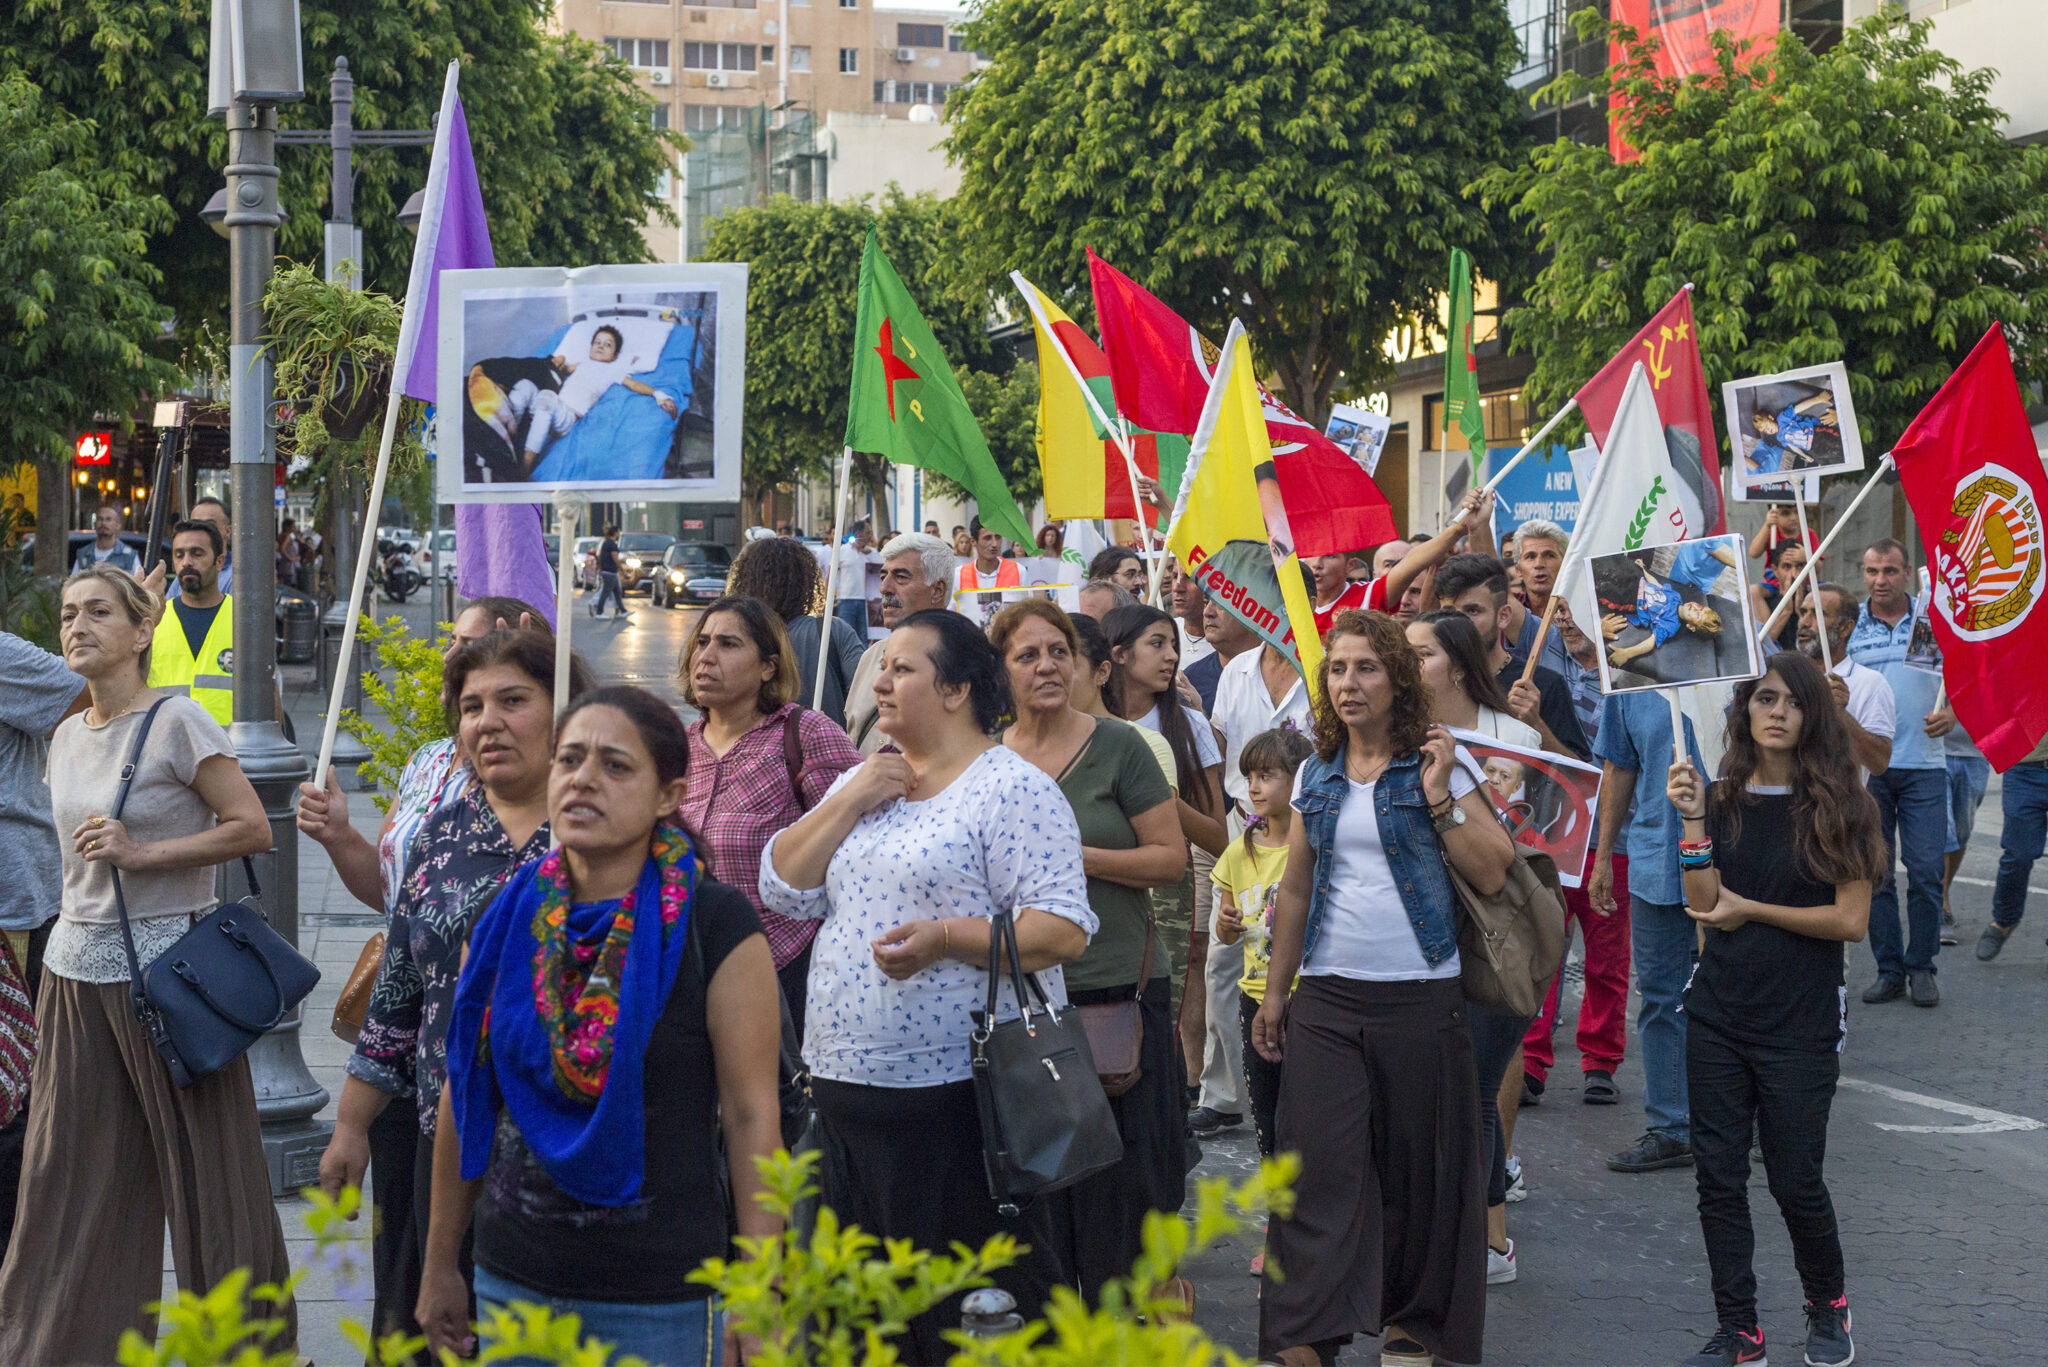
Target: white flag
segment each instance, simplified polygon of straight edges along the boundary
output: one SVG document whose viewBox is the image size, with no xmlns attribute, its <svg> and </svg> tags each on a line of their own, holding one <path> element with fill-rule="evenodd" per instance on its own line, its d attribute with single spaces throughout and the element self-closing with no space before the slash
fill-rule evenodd
<svg viewBox="0 0 2048 1367">
<path fill-rule="evenodd" d="M 1593 559 L 1619 552 L 1666 545 L 1701 533 L 1688 530 L 1684 483 L 1672 463 L 1649 379 L 1642 363 L 1634 365 L 1609 433 L 1609 441 L 1581 494 L 1579 515 L 1558 581 L 1581 631 L 1598 641 L 1601 618 L 1589 565 Z"/>
</svg>

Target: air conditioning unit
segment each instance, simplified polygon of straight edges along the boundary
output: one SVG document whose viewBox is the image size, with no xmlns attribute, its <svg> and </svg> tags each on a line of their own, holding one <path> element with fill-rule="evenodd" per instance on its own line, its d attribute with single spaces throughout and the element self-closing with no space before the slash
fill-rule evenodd
<svg viewBox="0 0 2048 1367">
<path fill-rule="evenodd" d="M 649 76 L 652 86 L 670 86 L 673 82 L 673 77 L 671 69 L 667 67 L 655 67 L 649 69 Z"/>
<path fill-rule="evenodd" d="M 908 47 L 901 47 L 896 50 L 896 59 L 902 63 L 913 63 L 916 58 L 916 50 Z"/>
<path fill-rule="evenodd" d="M 717 89 L 727 88 L 730 83 L 730 76 L 726 72 L 714 70 L 706 73 L 706 84 L 708 88 Z"/>
</svg>

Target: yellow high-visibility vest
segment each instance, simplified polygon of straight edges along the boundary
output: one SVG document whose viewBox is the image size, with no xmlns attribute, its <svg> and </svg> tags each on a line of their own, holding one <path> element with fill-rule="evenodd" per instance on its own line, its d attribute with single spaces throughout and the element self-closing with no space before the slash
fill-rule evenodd
<svg viewBox="0 0 2048 1367">
<path fill-rule="evenodd" d="M 232 672 L 233 662 L 233 597 L 225 595 L 197 655 L 191 650 L 174 601 L 168 604 L 152 641 L 149 686 L 188 695 L 224 727 L 233 720 Z"/>
</svg>

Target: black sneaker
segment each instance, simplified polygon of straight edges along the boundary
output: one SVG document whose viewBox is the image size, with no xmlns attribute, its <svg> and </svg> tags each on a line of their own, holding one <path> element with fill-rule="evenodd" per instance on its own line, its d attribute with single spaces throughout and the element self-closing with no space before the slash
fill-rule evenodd
<svg viewBox="0 0 2048 1367">
<path fill-rule="evenodd" d="M 1854 1361 L 1855 1351 L 1850 1334 L 1851 1314 L 1844 1295 L 1829 1303 L 1804 1302 L 1808 1328 L 1804 1359 L 1808 1367 L 1844 1367 Z"/>
<path fill-rule="evenodd" d="M 1945 947 L 1958 944 L 1958 926 L 1952 912 L 1944 907 L 1939 929 L 1939 943 Z"/>
<path fill-rule="evenodd" d="M 1701 1351 L 1683 1360 L 1681 1367 L 1761 1367 L 1768 1367 L 1764 1337 L 1760 1326 L 1746 1331 L 1719 1330 Z"/>
<path fill-rule="evenodd" d="M 1916 1007 L 1931 1008 L 1939 1004 L 1940 996 L 1934 973 L 1930 970 L 1909 971 L 1907 982 L 1911 1000 Z"/>
<path fill-rule="evenodd" d="M 1882 974 L 1862 994 L 1862 1001 L 1866 1004 L 1879 1004 L 1896 1000 L 1904 996 L 1906 989 L 1904 979 Z"/>
<path fill-rule="evenodd" d="M 1976 960 L 1987 962 L 1996 958 L 2003 948 L 2010 932 L 1996 923 L 1988 923 L 1978 940 L 1975 949 Z"/>
<path fill-rule="evenodd" d="M 1520 1107 L 1529 1107 L 1538 1105 L 1544 1093 L 1546 1082 L 1525 1071 L 1523 1076 L 1521 1093 L 1518 1103 Z"/>
<path fill-rule="evenodd" d="M 1243 1124 L 1242 1114 L 1221 1112 L 1205 1106 L 1195 1108 L 1188 1113 L 1188 1124 L 1197 1137 L 1206 1139 L 1213 1137 L 1225 1128 L 1233 1127 Z"/>
<path fill-rule="evenodd" d="M 1611 1072 L 1603 1069 L 1589 1069 L 1584 1072 L 1582 1098 L 1583 1104 L 1610 1106 L 1618 1103 L 1618 1092 Z"/>
<path fill-rule="evenodd" d="M 1653 1131 L 1645 1133 L 1632 1147 L 1605 1159 L 1607 1166 L 1614 1171 L 1630 1173 L 1691 1166 L 1694 1160 L 1690 1144 Z"/>
</svg>

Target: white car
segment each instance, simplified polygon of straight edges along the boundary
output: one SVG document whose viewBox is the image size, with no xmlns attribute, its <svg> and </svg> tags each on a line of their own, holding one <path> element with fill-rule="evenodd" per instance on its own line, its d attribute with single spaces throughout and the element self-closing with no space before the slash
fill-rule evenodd
<svg viewBox="0 0 2048 1367">
<path fill-rule="evenodd" d="M 598 573 L 596 567 L 596 554 L 602 543 L 602 536 L 584 536 L 575 539 L 573 546 L 578 584 L 587 591 L 595 591 L 598 586 Z"/>
<path fill-rule="evenodd" d="M 456 533 L 452 530 L 442 530 L 433 534 L 432 541 L 421 546 L 417 553 L 417 564 L 423 578 L 431 579 L 435 573 L 437 563 L 439 576 L 452 581 L 457 575 Z"/>
</svg>

